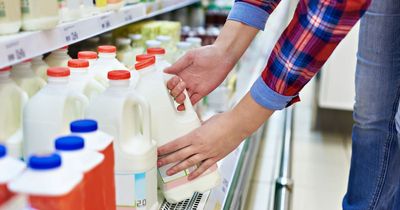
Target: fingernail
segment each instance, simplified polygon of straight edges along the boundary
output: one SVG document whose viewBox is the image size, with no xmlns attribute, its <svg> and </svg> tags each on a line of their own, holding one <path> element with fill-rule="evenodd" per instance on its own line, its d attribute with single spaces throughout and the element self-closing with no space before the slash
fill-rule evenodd
<svg viewBox="0 0 400 210">
<path fill-rule="evenodd" d="M 174 171 L 172 170 L 168 170 L 167 173 L 168 176 L 172 176 L 174 173 Z"/>
<path fill-rule="evenodd" d="M 157 165 L 159 168 L 162 164 L 162 162 L 161 161 L 157 161 Z"/>
</svg>

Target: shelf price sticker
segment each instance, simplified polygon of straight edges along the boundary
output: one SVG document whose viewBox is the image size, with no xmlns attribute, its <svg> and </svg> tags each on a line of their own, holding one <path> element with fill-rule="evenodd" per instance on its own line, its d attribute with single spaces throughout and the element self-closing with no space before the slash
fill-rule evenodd
<svg viewBox="0 0 400 210">
<path fill-rule="evenodd" d="M 124 12 L 124 21 L 127 22 L 132 22 L 133 20 L 133 18 L 132 11 L 128 11 L 130 10 Z"/>
<path fill-rule="evenodd" d="M 64 33 L 65 41 L 68 42 L 74 42 L 78 40 L 79 38 L 79 33 L 76 27 L 74 26 L 76 25 L 72 25 L 64 27 Z"/>
<path fill-rule="evenodd" d="M 107 15 L 100 17 L 100 28 L 103 30 L 107 30 L 111 27 L 112 23 L 111 25 L 111 19 L 110 15 Z"/>
<path fill-rule="evenodd" d="M 5 45 L 7 60 L 9 62 L 13 62 L 20 61 L 26 58 L 26 54 L 25 50 L 22 46 L 19 41 L 14 41 Z"/>
</svg>

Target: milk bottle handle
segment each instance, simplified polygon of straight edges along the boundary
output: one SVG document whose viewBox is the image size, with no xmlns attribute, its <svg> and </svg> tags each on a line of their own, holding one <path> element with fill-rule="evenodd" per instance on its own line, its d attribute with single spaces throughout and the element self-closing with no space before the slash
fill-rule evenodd
<svg viewBox="0 0 400 210">
<path fill-rule="evenodd" d="M 173 105 L 175 111 L 179 113 L 191 113 L 195 112 L 195 111 L 192 104 L 190 100 L 190 98 L 186 89 L 183 92 L 183 93 L 185 96 L 184 104 L 185 108 L 185 110 L 183 111 L 177 111 L 174 105 L 174 98 L 170 95 L 169 95 L 171 100 L 171 104 Z M 173 77 L 174 75 L 164 73 L 164 81 L 167 89 L 167 81 Z"/>
<path fill-rule="evenodd" d="M 137 94 L 133 93 L 132 93 L 128 95 L 128 100 L 130 100 L 133 104 L 138 105 L 141 107 L 143 119 L 142 121 L 143 133 L 144 139 L 149 141 L 150 144 L 151 142 L 151 130 L 150 126 L 151 126 L 150 110 L 150 106 L 148 102 L 141 96 Z"/>
<path fill-rule="evenodd" d="M 40 88 L 42 88 L 47 84 L 45 80 L 39 77 L 39 80 L 38 80 L 40 84 Z"/>
<path fill-rule="evenodd" d="M 78 102 L 82 106 L 80 110 L 78 110 L 82 113 L 79 113 L 82 118 L 84 115 L 84 111 L 89 104 L 89 102 L 88 98 L 84 95 L 80 93 L 75 91 L 71 91 L 70 93 L 69 91 L 67 98 L 71 99 Z"/>
<path fill-rule="evenodd" d="M 94 92 L 100 93 L 105 91 L 105 87 L 102 85 L 101 84 L 101 83 L 94 79 L 92 79 L 89 81 L 89 85 L 93 87 L 93 88 L 98 91 L 96 91 Z M 89 97 L 91 99 L 93 96 L 93 91 Z"/>
</svg>

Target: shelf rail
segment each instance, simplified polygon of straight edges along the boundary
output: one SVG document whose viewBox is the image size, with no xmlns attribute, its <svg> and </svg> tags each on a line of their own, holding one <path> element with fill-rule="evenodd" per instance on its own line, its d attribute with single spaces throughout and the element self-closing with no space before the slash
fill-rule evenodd
<svg viewBox="0 0 400 210">
<path fill-rule="evenodd" d="M 294 109 L 295 108 L 291 107 L 285 110 L 284 131 L 283 140 L 283 144 L 280 163 L 279 176 L 275 182 L 275 187 L 274 210 L 291 210 L 291 201 L 292 195 L 291 197 L 293 186 L 293 181 L 291 177 L 292 152 L 293 128 L 293 123 Z"/>
</svg>

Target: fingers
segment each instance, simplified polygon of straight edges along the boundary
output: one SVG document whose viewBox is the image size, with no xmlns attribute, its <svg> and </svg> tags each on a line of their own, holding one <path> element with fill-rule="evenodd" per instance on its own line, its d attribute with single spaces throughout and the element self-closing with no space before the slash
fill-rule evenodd
<svg viewBox="0 0 400 210">
<path fill-rule="evenodd" d="M 203 97 L 199 94 L 197 93 L 193 93 L 195 94 L 191 95 L 190 99 L 192 104 L 194 105 L 195 104 L 201 100 L 202 98 Z"/>
<path fill-rule="evenodd" d="M 164 72 L 170 74 L 174 74 L 176 75 L 183 71 L 183 70 L 187 68 L 193 64 L 194 56 L 193 52 L 190 51 L 187 53 L 171 66 L 165 69 Z"/>
<path fill-rule="evenodd" d="M 197 164 L 201 163 L 202 160 L 201 155 L 197 154 L 198 155 L 194 155 L 187 159 L 177 164 L 171 168 L 167 171 L 167 175 L 171 176 L 172 175 L 196 165 Z"/>
<path fill-rule="evenodd" d="M 188 134 L 164 145 L 158 148 L 158 155 L 161 156 L 174 152 L 190 145 L 191 143 L 191 136 L 192 135 Z"/>
<path fill-rule="evenodd" d="M 189 147 L 182 148 L 182 149 L 171 154 L 163 157 L 158 160 L 157 162 L 157 166 L 160 167 L 161 167 L 168 164 L 176 162 L 180 162 L 193 155 L 195 152 L 191 146 L 187 146 Z"/>
<path fill-rule="evenodd" d="M 189 181 L 194 179 L 201 175 L 202 174 L 214 164 L 217 162 L 213 160 L 215 159 L 210 158 L 212 159 L 208 159 L 201 164 L 197 169 L 189 174 L 188 179 Z"/>
<path fill-rule="evenodd" d="M 181 81 L 180 77 L 176 76 L 173 76 L 172 78 L 168 80 L 167 84 L 167 88 L 170 90 L 174 89 Z"/>
<path fill-rule="evenodd" d="M 180 95 L 182 94 L 183 96 L 183 91 L 185 90 L 186 86 L 185 82 L 182 81 L 178 83 L 170 92 L 171 95 L 175 98 L 176 98 Z M 177 102 L 179 103 L 178 100 Z"/>
</svg>

